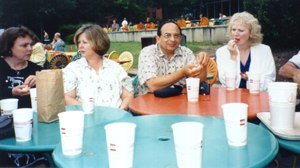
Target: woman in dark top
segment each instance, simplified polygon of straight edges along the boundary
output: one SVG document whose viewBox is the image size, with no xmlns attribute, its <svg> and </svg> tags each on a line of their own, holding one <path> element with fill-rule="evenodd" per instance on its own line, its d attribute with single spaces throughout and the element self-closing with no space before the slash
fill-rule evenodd
<svg viewBox="0 0 300 168">
<path fill-rule="evenodd" d="M 11 98 L 19 98 L 19 108 L 27 107 L 31 107 L 29 91 L 30 88 L 35 87 L 36 82 L 36 78 L 35 73 L 41 70 L 43 68 L 29 61 L 32 52 L 33 38 L 35 34 L 27 28 L 22 26 L 20 27 L 12 27 L 7 29 L 0 37 L 0 92 L 0 99 Z"/>
<path fill-rule="evenodd" d="M 35 87 L 36 82 L 36 78 L 35 73 L 41 70 L 43 68 L 29 61 L 32 51 L 33 40 L 35 35 L 32 31 L 25 27 L 22 26 L 18 27 L 13 27 L 6 29 L 0 37 L 0 99 L 13 98 L 18 98 L 19 100 L 18 108 L 31 107 L 30 93 L 29 90 L 30 88 Z M 33 166 L 36 162 L 47 160 L 44 154 L 40 153 L 9 153 L 8 156 L 9 157 L 4 159 L 6 160 L 10 159 L 12 161 L 11 165 L 5 165 L 8 166 L 15 166 L 19 167 L 28 166 L 28 167 Z M 0 163 L 0 167 L 4 166 L 1 162 Z"/>
</svg>

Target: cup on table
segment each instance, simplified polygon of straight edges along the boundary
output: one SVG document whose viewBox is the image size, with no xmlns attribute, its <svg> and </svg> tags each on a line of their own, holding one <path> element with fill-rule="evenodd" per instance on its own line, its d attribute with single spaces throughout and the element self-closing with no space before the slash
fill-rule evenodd
<svg viewBox="0 0 300 168">
<path fill-rule="evenodd" d="M 253 94 L 258 94 L 260 91 L 260 74 L 258 73 L 247 73 L 248 79 L 248 88 L 250 93 Z"/>
<path fill-rule="evenodd" d="M 235 90 L 236 86 L 235 88 L 236 82 L 236 73 L 231 71 L 227 71 L 229 72 L 225 72 L 225 85 L 227 90 Z"/>
<path fill-rule="evenodd" d="M 62 153 L 67 156 L 73 156 L 78 155 L 82 153 L 83 140 L 84 124 L 84 112 L 80 111 L 67 111 L 58 114 L 59 120 L 60 130 L 62 149 Z"/>
<path fill-rule="evenodd" d="M 2 99 L 0 102 L 1 111 L 1 115 L 12 115 L 12 111 L 18 108 L 18 102 L 19 100 L 15 98 L 10 98 L 8 99 Z"/>
<path fill-rule="evenodd" d="M 92 114 L 94 111 L 94 103 L 95 105 L 94 100 L 94 98 L 91 97 L 89 98 L 82 99 L 82 108 L 85 114 Z"/>
<path fill-rule="evenodd" d="M 271 125 L 273 128 L 280 129 L 293 129 L 294 125 L 295 109 L 296 104 L 297 88 L 297 83 L 287 82 L 271 82 L 273 83 L 269 83 L 268 87 L 269 101 L 271 117 Z"/>
<path fill-rule="evenodd" d="M 198 100 L 199 95 L 199 91 L 200 79 L 198 78 L 194 78 L 190 77 L 186 79 L 186 83 L 187 93 L 188 101 L 191 102 L 197 102 Z"/>
<path fill-rule="evenodd" d="M 200 168 L 202 164 L 202 148 L 203 132 L 203 128 L 205 126 L 201 123 L 197 122 L 178 122 L 180 123 L 175 123 L 171 126 L 173 131 L 174 141 L 176 154 L 177 162 L 177 166 L 180 168 Z"/>
<path fill-rule="evenodd" d="M 247 143 L 247 123 L 248 105 L 243 103 L 226 103 L 228 104 L 223 104 L 222 107 L 224 118 L 225 127 L 227 139 L 230 146 L 237 146 L 237 147 L 241 146 L 245 146 Z"/>
<path fill-rule="evenodd" d="M 12 111 L 13 117 L 14 127 L 16 139 L 17 142 L 23 142 L 31 140 L 32 134 L 33 113 L 33 109 L 31 108 L 19 108 L 21 109 L 16 109 Z"/>
<path fill-rule="evenodd" d="M 34 112 L 37 112 L 37 93 L 36 88 L 31 88 L 30 91 L 31 105 L 32 108 Z"/>
<path fill-rule="evenodd" d="M 136 126 L 134 123 L 122 122 L 116 122 L 118 123 L 113 123 L 105 125 L 105 129 L 106 137 L 107 147 L 109 162 L 109 167 L 112 168 L 118 168 L 122 167 L 131 168 L 133 167 L 134 147 L 135 137 L 135 130 Z"/>
</svg>

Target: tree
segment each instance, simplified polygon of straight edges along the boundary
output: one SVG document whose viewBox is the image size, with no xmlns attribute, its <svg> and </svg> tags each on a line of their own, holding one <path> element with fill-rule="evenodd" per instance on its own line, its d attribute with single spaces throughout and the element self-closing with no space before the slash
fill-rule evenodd
<svg viewBox="0 0 300 168">
<path fill-rule="evenodd" d="M 244 2 L 244 4 L 246 10 L 256 16 L 262 26 L 262 30 L 264 34 L 264 43 L 270 44 L 272 47 L 277 49 L 282 48 L 299 48 L 300 44 L 298 37 L 300 37 L 300 10 L 299 12 L 300 0 L 283 0 L 285 1 L 277 0 L 248 0 Z"/>
</svg>

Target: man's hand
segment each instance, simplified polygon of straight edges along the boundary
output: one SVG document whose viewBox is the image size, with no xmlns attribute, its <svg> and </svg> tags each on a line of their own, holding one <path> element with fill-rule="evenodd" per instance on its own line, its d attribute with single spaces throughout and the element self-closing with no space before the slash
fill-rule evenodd
<svg viewBox="0 0 300 168">
<path fill-rule="evenodd" d="M 192 64 L 184 66 L 183 70 L 185 75 L 185 76 L 192 77 L 198 77 L 200 75 L 201 71 L 203 68 L 203 66 L 198 64 Z"/>
<path fill-rule="evenodd" d="M 204 66 L 202 67 L 206 67 L 210 59 L 210 57 L 208 53 L 204 52 L 201 52 L 197 54 L 196 57 L 198 64 Z"/>
</svg>

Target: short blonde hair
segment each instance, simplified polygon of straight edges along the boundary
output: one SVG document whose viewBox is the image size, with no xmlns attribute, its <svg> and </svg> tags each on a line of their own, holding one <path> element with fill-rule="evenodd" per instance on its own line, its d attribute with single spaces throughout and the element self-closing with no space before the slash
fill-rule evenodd
<svg viewBox="0 0 300 168">
<path fill-rule="evenodd" d="M 104 54 L 109 50 L 110 46 L 110 41 L 108 36 L 100 26 L 95 24 L 84 24 L 86 25 L 82 25 L 76 32 L 74 38 L 74 42 L 78 48 L 78 42 L 79 36 L 84 33 L 85 33 L 87 40 L 91 41 L 93 50 L 100 56 L 103 57 Z"/>
<path fill-rule="evenodd" d="M 230 19 L 227 30 L 227 33 L 230 38 L 232 38 L 232 33 L 231 35 L 232 28 L 235 23 L 239 22 L 248 28 L 250 32 L 250 36 L 249 40 L 252 46 L 253 45 L 254 45 L 262 42 L 263 38 L 263 34 L 261 32 L 261 25 L 260 25 L 258 20 L 251 14 L 247 12 L 241 12 L 239 13 L 235 13 Z"/>
</svg>

